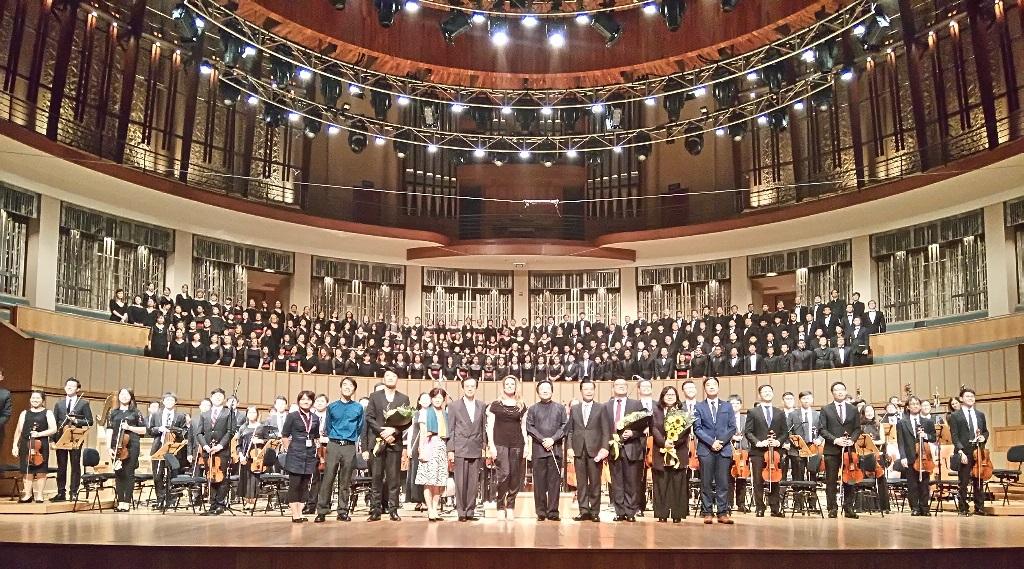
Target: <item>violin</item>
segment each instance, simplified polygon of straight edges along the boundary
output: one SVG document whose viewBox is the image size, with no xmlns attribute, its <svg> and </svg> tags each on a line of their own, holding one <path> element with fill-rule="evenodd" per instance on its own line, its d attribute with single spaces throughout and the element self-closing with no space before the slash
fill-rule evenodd
<svg viewBox="0 0 1024 569">
<path fill-rule="evenodd" d="M 917 456 L 910 466 L 914 470 L 918 473 L 919 481 L 923 481 L 924 475 L 933 472 L 936 466 L 932 452 L 931 445 L 924 439 L 923 430 L 919 427 L 918 433 Z"/>
<path fill-rule="evenodd" d="M 779 483 L 782 479 L 782 471 L 780 467 L 781 457 L 778 447 L 770 445 L 764 455 L 764 466 L 761 473 L 764 481 L 770 483 Z M 774 431 L 769 431 L 767 441 L 776 441 Z"/>
<path fill-rule="evenodd" d="M 750 471 L 748 462 L 749 456 L 749 451 L 746 449 L 741 449 L 735 441 L 733 444 L 733 463 L 731 469 L 731 475 L 735 478 L 746 478 L 750 476 Z"/>
<path fill-rule="evenodd" d="M 30 465 L 37 467 L 43 465 L 45 461 L 42 451 L 43 443 L 42 438 L 38 437 L 33 437 L 30 443 L 28 461 Z M 34 423 L 31 431 L 38 431 L 39 427 L 38 423 Z"/>
<path fill-rule="evenodd" d="M 646 468 L 651 468 L 653 464 L 654 448 L 653 437 L 647 437 L 646 444 L 646 449 L 644 457 L 644 460 Z"/>
<path fill-rule="evenodd" d="M 129 458 L 129 446 L 131 438 L 127 428 L 127 422 L 122 420 L 117 434 L 111 442 L 114 447 L 114 461 L 111 469 L 116 471 L 121 469 L 123 462 Z"/>
<path fill-rule="evenodd" d="M 317 468 L 318 472 L 322 474 L 325 472 L 326 464 L 326 455 L 327 449 L 326 445 L 319 445 L 316 449 L 316 455 L 318 463 Z"/>
<path fill-rule="evenodd" d="M 864 473 L 860 466 L 860 457 L 853 446 L 849 446 L 842 452 L 842 478 L 844 484 L 855 484 L 864 480 Z M 844 438 L 850 435 L 844 432 Z"/>
<path fill-rule="evenodd" d="M 691 432 L 690 437 L 689 435 L 687 446 L 688 464 L 688 468 L 693 471 L 698 471 L 700 468 L 699 458 L 697 452 L 697 447 L 696 436 Z"/>
<path fill-rule="evenodd" d="M 989 480 L 993 474 L 993 464 L 991 460 L 990 451 L 985 447 L 984 443 L 979 441 L 975 443 L 975 448 L 972 452 L 972 456 L 973 462 L 971 472 L 971 476 L 981 481 Z M 977 428 L 976 433 L 977 438 L 981 436 L 981 431 Z"/>
<path fill-rule="evenodd" d="M 212 453 L 204 458 L 202 450 L 200 450 L 198 459 L 204 466 L 208 480 L 212 483 L 219 483 L 223 481 L 225 477 L 222 461 L 219 453 Z"/>
</svg>

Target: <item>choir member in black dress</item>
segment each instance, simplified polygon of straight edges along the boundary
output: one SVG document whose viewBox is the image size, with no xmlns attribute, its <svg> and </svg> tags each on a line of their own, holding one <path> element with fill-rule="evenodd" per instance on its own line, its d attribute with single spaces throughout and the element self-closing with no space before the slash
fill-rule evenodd
<svg viewBox="0 0 1024 569">
<path fill-rule="evenodd" d="M 307 521 L 303 513 L 306 495 L 309 491 L 313 473 L 317 470 L 316 441 L 320 435 L 320 419 L 311 409 L 316 396 L 314 392 L 305 389 L 298 394 L 297 401 L 298 409 L 286 416 L 281 433 L 283 441 L 282 447 L 286 453 L 283 468 L 289 477 L 288 500 L 292 521 L 298 523 Z"/>
<path fill-rule="evenodd" d="M 125 293 L 123 289 L 117 289 L 114 298 L 109 301 L 109 309 L 110 313 L 109 320 L 115 322 L 128 323 L 128 305 L 125 299 Z"/>
<path fill-rule="evenodd" d="M 20 498 L 19 503 L 43 502 L 43 495 L 49 463 L 49 437 L 57 431 L 57 424 L 53 413 L 45 408 L 45 394 L 41 391 L 31 391 L 29 399 L 29 408 L 21 412 L 18 419 L 14 437 L 14 444 L 11 450 L 12 456 L 19 459 L 19 471 L 23 477 L 23 490 L 25 494 Z M 41 444 L 40 454 L 42 459 L 41 464 L 33 464 L 32 456 L 36 453 L 31 447 L 36 440 Z"/>
<path fill-rule="evenodd" d="M 127 387 L 122 387 L 117 393 L 118 406 L 110 411 L 107 421 L 107 428 L 111 443 L 111 459 L 114 465 L 116 505 L 114 510 L 118 512 L 127 512 L 131 508 L 135 483 L 135 472 L 137 468 L 140 451 L 140 437 L 147 434 L 146 420 L 138 408 L 133 391 Z M 118 459 L 118 449 L 124 445 L 121 439 L 127 435 L 127 458 Z"/>
<path fill-rule="evenodd" d="M 538 402 L 528 409 L 526 419 L 526 430 L 532 441 L 531 453 L 533 466 L 535 509 L 539 521 L 548 520 L 559 521 L 559 494 L 563 440 L 565 436 L 567 420 L 566 410 L 563 404 L 552 402 L 552 382 L 544 380 L 537 384 Z"/>
<path fill-rule="evenodd" d="M 487 439 L 489 443 L 489 454 L 493 458 L 496 477 L 495 484 L 495 497 L 498 519 L 513 519 L 515 514 L 515 501 L 522 484 L 525 467 L 524 447 L 528 441 L 525 422 L 526 406 L 522 403 L 519 391 L 519 384 L 514 376 L 506 376 L 502 383 L 502 396 L 487 407 Z"/>
</svg>

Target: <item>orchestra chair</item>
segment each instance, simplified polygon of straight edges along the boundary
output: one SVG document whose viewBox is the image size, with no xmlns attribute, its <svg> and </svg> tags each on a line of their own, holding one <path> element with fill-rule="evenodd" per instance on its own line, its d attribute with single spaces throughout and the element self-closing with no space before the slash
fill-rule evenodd
<svg viewBox="0 0 1024 569">
<path fill-rule="evenodd" d="M 263 513 L 268 513 L 276 507 L 280 515 L 284 516 L 287 509 L 284 497 L 287 492 L 288 476 L 280 472 L 274 472 L 273 465 L 277 465 L 279 461 L 277 452 L 273 448 L 268 448 L 265 453 L 264 462 L 268 467 L 267 471 L 259 474 L 256 498 L 250 511 L 250 516 L 254 516 L 257 508 L 256 504 L 262 496 L 267 499 Z"/>
<path fill-rule="evenodd" d="M 372 483 L 372 479 L 367 460 L 363 460 L 361 453 L 356 453 L 354 461 L 354 467 L 350 484 L 350 495 L 349 514 L 354 513 L 358 504 L 359 496 L 362 495 L 367 499 L 371 489 Z"/>
<path fill-rule="evenodd" d="M 783 513 L 789 512 L 793 518 L 798 513 L 805 515 L 812 515 L 816 510 L 820 517 L 824 520 L 824 513 L 821 506 L 821 501 L 817 496 L 820 486 L 817 480 L 802 481 L 798 480 L 783 480 L 779 482 L 782 494 L 781 498 L 783 507 Z"/>
<path fill-rule="evenodd" d="M 80 493 L 75 495 L 72 509 L 73 513 L 78 511 L 77 506 L 82 491 L 84 491 L 87 500 L 92 495 L 92 509 L 98 509 L 101 513 L 103 510 L 100 495 L 101 491 L 110 488 L 105 484 L 114 478 L 114 473 L 96 473 L 94 468 L 100 464 L 100 455 L 98 450 L 93 448 L 84 448 L 82 451 L 82 458 L 83 472 L 80 483 L 81 487 Z"/>
<path fill-rule="evenodd" d="M 13 495 L 19 496 L 23 494 L 23 479 L 18 465 L 3 464 L 5 465 L 0 465 L 0 478 L 11 479 L 13 486 Z M 8 474 L 12 474 L 14 475 L 8 478 Z"/>
<path fill-rule="evenodd" d="M 893 479 L 889 478 L 888 483 L 890 498 L 890 503 L 893 508 L 897 508 L 901 512 L 905 511 L 907 500 L 908 484 L 906 479 L 902 478 Z"/>
<path fill-rule="evenodd" d="M 189 472 L 185 472 L 183 466 L 177 456 L 168 453 L 165 457 L 165 461 L 168 472 L 166 487 L 167 498 L 164 502 L 164 506 L 160 513 L 164 514 L 171 506 L 171 500 L 175 501 L 173 507 L 176 511 L 180 507 L 179 503 L 181 498 L 187 494 L 190 506 L 194 515 L 198 504 L 200 510 L 205 509 L 205 501 L 201 499 L 196 503 L 195 495 L 203 496 L 203 491 L 208 482 L 204 476 L 194 475 Z"/>
<path fill-rule="evenodd" d="M 943 505 L 948 502 L 952 502 L 955 511 L 959 514 L 960 510 L 959 495 L 959 483 L 957 479 L 946 479 L 942 480 L 930 480 L 931 492 L 930 502 L 932 514 L 936 516 L 943 511 Z"/>
<path fill-rule="evenodd" d="M 1006 506 L 1009 505 L 1008 491 L 1011 486 L 1020 482 L 1022 463 L 1024 463 L 1024 445 L 1017 445 L 1008 449 L 1007 454 L 1007 463 L 1017 463 L 1017 469 L 993 469 L 993 476 L 998 479 L 1003 491 L 1003 500 L 1002 505 Z"/>
<path fill-rule="evenodd" d="M 142 501 L 142 496 L 148 483 L 150 491 L 150 500 L 152 499 L 155 486 L 153 482 L 154 478 L 153 473 L 144 473 L 136 472 L 134 479 L 134 487 L 135 499 L 132 504 L 132 509 L 138 509 L 138 508 Z"/>
<path fill-rule="evenodd" d="M 872 513 L 879 512 L 884 518 L 885 514 L 880 505 L 880 498 L 878 486 L 878 479 L 874 477 L 866 477 L 854 485 L 854 510 L 863 513 Z"/>
<path fill-rule="evenodd" d="M 690 470 L 689 489 L 689 514 L 694 517 L 696 517 L 700 514 L 701 508 L 701 486 L 699 470 Z"/>
</svg>

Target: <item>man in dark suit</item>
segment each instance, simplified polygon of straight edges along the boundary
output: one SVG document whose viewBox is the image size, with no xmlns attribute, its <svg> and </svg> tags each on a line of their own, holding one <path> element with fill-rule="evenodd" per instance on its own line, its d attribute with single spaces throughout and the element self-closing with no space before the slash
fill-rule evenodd
<svg viewBox="0 0 1024 569">
<path fill-rule="evenodd" d="M 707 375 L 709 377 L 727 376 L 727 358 L 723 355 L 721 346 L 714 346 L 712 349 L 708 364 Z"/>
<path fill-rule="evenodd" d="M 574 354 L 570 354 L 566 355 L 566 362 L 564 368 L 563 380 L 567 381 L 578 381 L 580 378 L 580 369 L 579 364 L 576 362 Z"/>
<path fill-rule="evenodd" d="M 911 396 L 907 402 L 908 414 L 897 423 L 897 441 L 899 448 L 903 470 L 907 480 L 908 491 L 907 495 L 911 510 L 913 516 L 928 516 L 930 471 L 921 471 L 919 465 L 921 443 L 928 444 L 933 443 L 936 439 L 936 433 L 933 420 L 920 415 L 921 407 L 921 400 L 915 396 Z"/>
<path fill-rule="evenodd" d="M 483 451 L 486 441 L 485 427 L 486 423 L 484 403 L 475 399 L 477 388 L 477 379 L 471 378 L 462 379 L 463 397 L 451 403 L 448 408 L 449 438 L 447 445 L 449 462 L 454 462 L 454 477 L 456 489 L 456 508 L 459 521 L 476 521 L 476 500 L 480 477 L 483 466 Z"/>
<path fill-rule="evenodd" d="M 703 382 L 706 398 L 695 406 L 694 432 L 698 440 L 697 452 L 700 462 L 702 494 L 701 507 L 705 525 L 713 523 L 713 500 L 714 500 L 719 523 L 733 524 L 730 514 L 728 495 L 730 486 L 729 481 L 729 474 L 731 466 L 732 447 L 729 443 L 737 431 L 734 413 L 731 406 L 719 398 L 719 383 L 717 378 L 709 377 Z"/>
<path fill-rule="evenodd" d="M 9 390 L 0 386 L 0 449 L 5 448 L 3 445 L 5 438 L 5 425 L 9 420 L 13 413 L 12 407 L 11 394 Z M 0 367 L 0 385 L 4 380 L 4 370 Z"/>
<path fill-rule="evenodd" d="M 163 446 L 167 433 L 173 431 L 178 435 L 176 440 L 183 441 L 182 434 L 187 432 L 188 418 L 185 414 L 175 411 L 177 399 L 173 393 L 165 393 L 162 399 L 163 407 L 159 412 L 150 415 L 148 423 L 149 436 L 153 439 L 150 455 L 154 454 Z M 166 497 L 164 491 L 167 475 L 166 464 L 165 460 L 152 460 L 152 470 L 154 477 L 154 488 L 158 499 L 156 510 L 162 507 Z"/>
<path fill-rule="evenodd" d="M 850 303 L 853 308 L 853 312 L 855 316 L 863 317 L 865 310 L 865 304 L 859 300 L 861 296 L 859 292 L 852 292 L 852 299 Z"/>
<path fill-rule="evenodd" d="M 845 300 L 841 298 L 837 289 L 832 289 L 830 292 L 830 299 L 826 306 L 830 308 L 833 316 L 836 317 L 843 312 L 846 306 Z"/>
<path fill-rule="evenodd" d="M 591 328 L 591 321 L 586 320 L 585 313 L 581 312 L 577 321 L 573 327 L 580 337 L 582 337 L 587 333 L 587 329 Z M 566 332 L 568 333 L 568 329 Z"/>
<path fill-rule="evenodd" d="M 369 521 L 377 521 L 381 519 L 383 507 L 383 497 L 386 492 L 390 519 L 397 522 L 401 519 L 398 514 L 399 490 L 402 483 L 401 476 L 401 457 L 404 444 L 402 436 L 398 429 L 387 426 L 385 412 L 410 404 L 409 397 L 397 390 L 398 377 L 392 370 L 384 372 L 383 381 L 384 388 L 371 394 L 366 410 L 367 438 L 372 442 L 374 438 L 381 438 L 384 444 L 379 456 L 372 461 L 371 471 L 372 479 Z"/>
<path fill-rule="evenodd" d="M 754 374 L 767 373 L 771 371 L 767 369 L 763 357 L 757 353 L 757 348 L 756 344 L 750 344 L 747 349 L 748 353 L 743 360 L 743 369 L 742 373 L 745 375 L 750 375 Z"/>
<path fill-rule="evenodd" d="M 965 388 L 960 391 L 961 409 L 951 414 L 948 421 L 955 452 L 950 459 L 950 467 L 958 472 L 959 490 L 959 502 L 962 514 L 968 515 L 968 484 L 973 488 L 974 515 L 985 515 L 983 482 L 971 476 L 971 470 L 974 464 L 973 451 L 981 444 L 988 440 L 989 434 L 985 414 L 975 408 L 976 395 L 973 389 Z"/>
<path fill-rule="evenodd" d="M 809 313 L 809 307 L 802 305 L 802 299 L 799 295 L 795 299 L 795 304 L 793 308 L 792 313 L 796 315 L 796 320 L 798 324 L 805 322 L 805 315 Z"/>
<path fill-rule="evenodd" d="M 870 355 L 869 332 L 862 324 L 862 318 L 858 316 L 853 319 L 853 326 L 847 333 L 849 340 L 848 344 L 851 350 L 850 359 L 850 365 L 865 365 L 870 363 Z"/>
<path fill-rule="evenodd" d="M 563 405 L 552 400 L 552 383 L 544 379 L 537 384 L 538 401 L 527 410 L 526 421 L 526 432 L 531 441 L 531 459 L 533 470 L 535 510 L 539 521 L 549 520 L 560 521 L 559 504 L 559 492 L 562 468 L 558 465 L 562 462 L 564 440 L 567 430 L 567 414 Z"/>
<path fill-rule="evenodd" d="M 765 464 L 765 454 L 770 447 L 781 453 L 781 447 L 787 432 L 787 420 L 784 411 L 773 406 L 774 391 L 770 385 L 765 384 L 759 387 L 760 405 L 749 410 L 746 417 L 744 434 L 751 447 L 750 458 L 756 517 L 763 517 L 766 509 L 765 500 L 765 485 L 762 471 Z M 772 517 L 784 517 L 780 505 L 780 488 L 778 483 L 772 483 L 768 490 L 768 506 L 771 510 Z"/>
<path fill-rule="evenodd" d="M 625 378 L 616 378 L 613 384 L 613 396 L 605 406 L 605 412 L 611 431 L 619 436 L 621 443 L 617 458 L 613 452 L 610 465 L 611 475 L 611 496 L 616 515 L 614 521 L 634 521 L 640 507 L 641 479 L 643 465 L 644 445 L 645 438 L 643 433 L 646 423 L 635 425 L 620 425 L 620 421 L 631 413 L 644 410 L 642 404 L 639 400 L 628 398 L 628 384 Z"/>
<path fill-rule="evenodd" d="M 886 322 L 884 313 L 878 310 L 877 309 L 877 303 L 872 299 L 868 304 L 867 310 L 862 321 L 867 327 L 870 334 L 886 333 Z"/>
<path fill-rule="evenodd" d="M 579 369 L 578 377 L 581 381 L 589 379 L 596 379 L 596 367 L 594 362 L 590 357 L 590 352 L 584 351 L 581 356 L 581 358 L 578 363 Z"/>
<path fill-rule="evenodd" d="M 575 521 L 589 521 L 599 522 L 601 491 L 601 463 L 608 455 L 608 445 L 611 435 L 611 430 L 608 416 L 603 405 L 594 401 L 596 391 L 594 383 L 585 379 L 580 385 L 582 401 L 570 407 L 567 429 L 568 447 L 568 458 L 575 462 L 577 482 L 577 500 L 579 507 L 579 515 L 574 517 Z"/>
<path fill-rule="evenodd" d="M 219 454 L 224 470 L 230 463 L 230 440 L 232 435 L 233 411 L 224 406 L 226 397 L 223 389 L 217 388 L 210 392 L 211 411 L 201 413 L 199 420 L 200 424 L 197 435 L 197 444 L 202 451 L 204 458 Z M 218 515 L 226 511 L 226 498 L 230 484 L 226 476 L 220 483 L 211 483 L 210 508 L 203 516 Z"/>
<path fill-rule="evenodd" d="M 802 339 L 797 341 L 797 348 L 790 353 L 790 359 L 791 371 L 808 371 L 813 369 L 814 353 L 808 349 L 806 340 Z"/>
<path fill-rule="evenodd" d="M 65 381 L 64 389 L 66 396 L 56 402 L 53 412 L 58 428 L 52 439 L 55 443 L 62 435 L 65 427 L 71 426 L 78 427 L 85 427 L 93 425 L 93 417 L 89 404 L 81 395 L 81 382 L 72 376 Z M 78 493 L 81 476 L 81 449 L 67 450 L 56 449 L 55 452 L 57 460 L 57 494 L 49 500 L 53 502 L 65 502 L 69 494 L 66 493 L 69 463 L 71 472 L 70 483 L 70 496 L 72 501 Z"/>
<path fill-rule="evenodd" d="M 818 432 L 825 439 L 824 456 L 826 467 L 826 488 L 827 504 L 830 518 L 836 518 L 838 513 L 837 497 L 839 480 L 839 473 L 842 462 L 842 452 L 848 447 L 852 446 L 861 433 L 859 414 L 855 406 L 847 402 L 847 388 L 843 382 L 834 382 L 831 387 L 833 402 L 823 407 L 820 412 Z M 854 509 L 854 486 L 844 484 L 844 515 L 855 520 L 858 516 Z"/>
<path fill-rule="evenodd" d="M 848 367 L 852 365 L 853 352 L 851 348 L 846 345 L 846 338 L 841 336 L 836 339 L 836 347 L 831 348 L 832 362 L 832 367 L 837 368 Z"/>
</svg>

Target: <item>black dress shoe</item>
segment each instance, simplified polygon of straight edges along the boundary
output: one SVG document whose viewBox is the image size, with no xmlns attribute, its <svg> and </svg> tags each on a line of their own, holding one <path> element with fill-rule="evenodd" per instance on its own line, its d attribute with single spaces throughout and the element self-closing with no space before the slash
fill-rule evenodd
<svg viewBox="0 0 1024 569">
<path fill-rule="evenodd" d="M 351 518 L 349 514 L 347 513 L 337 514 L 337 521 L 350 522 Z"/>
<path fill-rule="evenodd" d="M 549 515 L 548 520 L 553 521 L 560 521 L 560 517 L 557 515 L 553 515 L 555 516 L 550 516 Z"/>
<path fill-rule="evenodd" d="M 215 516 L 220 515 L 220 511 L 216 508 L 212 508 L 208 510 L 199 515 L 204 516 Z"/>
<path fill-rule="evenodd" d="M 616 515 L 613 519 L 613 521 L 617 522 L 624 521 L 626 520 L 626 516 Z"/>
<path fill-rule="evenodd" d="M 294 523 L 303 523 L 307 521 L 308 520 L 304 517 L 299 517 L 301 518 L 293 518 L 292 521 Z"/>
<path fill-rule="evenodd" d="M 315 513 L 317 507 L 308 505 L 303 508 L 302 514 L 306 515 L 310 515 Z"/>
<path fill-rule="evenodd" d="M 674 518 L 672 519 L 673 523 L 681 523 L 681 518 Z"/>
<path fill-rule="evenodd" d="M 53 503 L 66 502 L 67 500 L 64 494 L 57 494 L 50 499 L 49 502 Z"/>
<path fill-rule="evenodd" d="M 973 513 L 978 516 L 984 516 L 989 515 L 988 513 L 983 510 L 979 510 L 975 509 Z"/>
<path fill-rule="evenodd" d="M 458 518 L 457 518 L 459 522 L 463 522 L 467 521 L 467 517 L 465 516 L 458 516 Z"/>
<path fill-rule="evenodd" d="M 663 518 L 659 518 L 656 520 L 660 523 L 667 523 L 667 518 L 661 517 Z"/>
<path fill-rule="evenodd" d="M 326 520 L 326 515 L 324 514 L 317 514 L 314 520 L 314 523 L 324 523 Z"/>
<path fill-rule="evenodd" d="M 785 516 L 786 515 L 782 512 L 772 512 L 770 517 L 784 518 Z"/>
<path fill-rule="evenodd" d="M 635 516 L 626 516 L 625 519 L 625 521 L 630 522 L 636 522 L 636 520 Z"/>
<path fill-rule="evenodd" d="M 582 521 L 587 521 L 592 519 L 592 516 L 590 514 L 582 513 L 572 518 L 573 521 L 581 522 Z"/>
<path fill-rule="evenodd" d="M 18 503 L 23 504 L 27 503 L 31 503 L 33 502 L 33 498 L 31 496 L 27 498 L 22 498 L 18 500 Z"/>
<path fill-rule="evenodd" d="M 844 517 L 851 519 L 858 519 L 859 517 L 857 513 L 851 510 L 848 510 L 844 511 Z"/>
<path fill-rule="evenodd" d="M 368 522 L 372 522 L 381 520 L 381 514 L 376 512 L 372 512 L 368 517 L 367 520 Z"/>
<path fill-rule="evenodd" d="M 401 518 L 396 510 L 392 510 L 389 514 L 389 517 L 391 521 L 399 521 L 402 519 Z"/>
<path fill-rule="evenodd" d="M 538 515 L 537 518 L 538 521 L 544 521 L 547 519 L 546 516 L 540 515 Z"/>
<path fill-rule="evenodd" d="M 755 514 L 758 518 L 764 517 L 765 513 L 765 511 L 763 510 L 757 510 Z"/>
<path fill-rule="evenodd" d="M 831 518 L 837 518 L 838 516 L 838 512 L 834 510 L 830 510 L 828 513 L 828 517 Z"/>
</svg>

